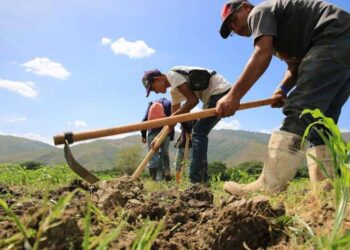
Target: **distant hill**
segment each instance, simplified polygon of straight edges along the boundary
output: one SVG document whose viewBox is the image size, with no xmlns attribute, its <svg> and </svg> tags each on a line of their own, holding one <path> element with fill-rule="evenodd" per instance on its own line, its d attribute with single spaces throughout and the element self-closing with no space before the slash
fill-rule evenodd
<svg viewBox="0 0 350 250">
<path fill-rule="evenodd" d="M 208 157 L 208 162 L 217 161 L 226 162 L 228 166 L 233 166 L 246 161 L 253 160 L 263 160 L 267 152 L 267 146 L 270 135 L 261 133 L 244 131 L 222 130 L 213 130 L 209 136 Z M 40 162 L 47 165 L 54 165 L 64 163 L 63 149 L 52 146 L 41 142 L 10 136 L 0 136 L 0 163 L 18 163 L 26 161 L 33 161 Z M 143 149 L 143 154 L 146 155 L 146 144 L 142 144 L 140 136 L 133 135 L 122 139 L 110 140 L 98 140 L 88 143 L 72 146 L 72 150 L 74 155 L 79 162 L 90 170 L 101 170 L 113 168 L 117 152 L 122 149 L 139 144 Z M 176 150 L 171 142 L 170 151 L 171 161 L 173 162 L 176 152 Z M 344 133 L 344 139 L 350 142 L 350 133 Z"/>
</svg>

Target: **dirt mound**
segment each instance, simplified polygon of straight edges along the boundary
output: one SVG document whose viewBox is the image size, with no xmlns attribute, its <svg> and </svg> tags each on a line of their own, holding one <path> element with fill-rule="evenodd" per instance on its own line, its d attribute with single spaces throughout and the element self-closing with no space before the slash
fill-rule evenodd
<svg viewBox="0 0 350 250">
<path fill-rule="evenodd" d="M 69 192 L 71 192 L 79 188 L 89 193 L 93 193 L 97 191 L 98 189 L 97 185 L 96 184 L 92 185 L 85 182 L 80 179 L 75 179 L 67 186 L 60 189 L 56 190 L 51 193 L 51 196 L 59 196 Z"/>
<path fill-rule="evenodd" d="M 102 208 L 104 211 L 113 209 L 117 206 L 124 207 L 129 200 L 134 199 L 143 201 L 142 191 L 143 189 L 143 183 L 136 181 L 129 177 L 125 176 L 114 180 L 108 181 L 101 181 L 98 185 L 98 189 L 95 193 L 93 197 L 93 201 L 97 203 L 98 207 Z"/>
<path fill-rule="evenodd" d="M 168 216 L 171 218 L 165 221 L 172 226 L 169 230 L 165 230 L 160 236 L 156 242 L 156 246 L 161 249 L 182 249 L 186 248 L 195 249 L 233 249 L 247 249 L 247 247 L 252 249 L 263 248 L 276 244 L 283 238 L 283 234 L 279 226 L 272 224 L 271 219 L 285 214 L 284 208 L 273 209 L 266 199 L 260 197 L 249 200 L 244 199 L 230 202 L 224 202 L 222 207 L 217 209 L 209 209 L 213 206 L 209 203 L 205 206 L 199 205 L 200 203 L 193 202 L 193 199 L 188 201 L 187 206 L 182 206 L 182 212 L 170 213 L 175 210 L 170 207 Z M 190 203 L 198 205 L 191 207 Z"/>
<path fill-rule="evenodd" d="M 20 196 L 20 192 L 17 191 L 12 189 L 6 185 L 0 184 L 0 197 L 2 196 L 9 195 L 17 197 Z"/>
<path fill-rule="evenodd" d="M 221 249 L 231 249 L 233 245 L 238 249 L 246 249 L 246 246 L 251 249 L 264 248 L 276 244 L 281 238 L 281 229 L 276 225 L 272 224 L 271 219 L 276 218 L 285 214 L 285 211 L 283 207 L 275 209 L 271 207 L 268 200 L 262 197 L 258 197 L 251 200 L 246 200 L 244 199 L 236 201 L 219 210 L 213 220 L 206 222 L 210 225 L 201 229 L 203 235 L 207 235 L 204 245 L 211 249 L 218 246 Z"/>
<path fill-rule="evenodd" d="M 153 244 L 152 249 L 242 249 L 249 248 L 253 249 L 264 248 L 277 244 L 284 236 L 281 226 L 272 223 L 272 219 L 285 214 L 284 208 L 272 208 L 267 200 L 261 197 L 252 199 L 241 199 L 236 197 L 223 201 L 217 208 L 213 203 L 214 197 L 209 189 L 201 185 L 194 185 L 183 191 L 173 188 L 162 190 L 148 194 L 144 192 L 142 183 L 127 177 L 124 177 L 109 181 L 102 181 L 92 187 L 78 181 L 58 191 L 63 193 L 78 187 L 87 190 L 93 190 L 90 194 L 91 199 L 96 206 L 100 208 L 109 219 L 110 223 L 105 224 L 93 215 L 91 219 L 90 232 L 91 236 L 99 236 L 103 231 L 110 232 L 116 225 L 110 222 L 121 219 L 118 214 L 116 208 L 123 208 L 123 218 L 127 219 L 128 223 L 117 238 L 110 243 L 110 247 L 114 249 L 129 249 L 137 236 L 137 229 L 144 226 L 144 219 L 148 218 L 152 221 L 164 221 L 164 227 Z M 84 219 L 86 215 L 86 196 L 76 195 L 70 202 L 60 217 L 51 222 L 53 226 L 44 231 L 43 239 L 40 243 L 40 248 L 53 249 L 65 249 L 70 247 L 80 250 L 84 233 Z M 14 204 L 10 206 L 27 228 L 38 230 L 42 222 L 48 215 L 50 209 L 41 207 L 38 199 L 24 204 Z M 0 222 L 0 232 L 8 231 L 0 234 L 1 237 L 10 237 L 18 232 L 13 222 L 6 223 Z M 55 206 L 54 201 L 50 201 L 49 206 Z M 31 237 L 30 242 L 34 243 L 35 239 Z"/>
</svg>

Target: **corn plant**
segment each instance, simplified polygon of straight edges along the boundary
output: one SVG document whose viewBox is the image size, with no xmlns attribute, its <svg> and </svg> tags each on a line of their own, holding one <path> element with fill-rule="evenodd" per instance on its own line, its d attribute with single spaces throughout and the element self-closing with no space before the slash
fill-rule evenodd
<svg viewBox="0 0 350 250">
<path fill-rule="evenodd" d="M 302 116 L 309 113 L 316 120 L 308 126 L 304 134 L 303 141 L 310 132 L 314 128 L 320 136 L 331 153 L 332 157 L 335 176 L 334 180 L 332 181 L 335 191 L 335 201 L 336 209 L 332 232 L 330 235 L 319 237 L 316 241 L 319 248 L 326 249 L 335 249 L 342 248 L 346 246 L 350 246 L 350 232 L 343 235 L 339 235 L 340 228 L 346 214 L 350 191 L 350 164 L 349 159 L 350 147 L 350 143 L 347 143 L 342 139 L 341 134 L 337 126 L 333 120 L 323 115 L 321 111 L 317 109 L 315 110 L 307 110 L 302 111 Z M 311 155 L 308 155 L 317 162 L 322 170 L 325 171 L 325 168 L 320 161 Z M 326 130 L 317 128 L 314 126 L 320 125 L 326 128 Z"/>
</svg>

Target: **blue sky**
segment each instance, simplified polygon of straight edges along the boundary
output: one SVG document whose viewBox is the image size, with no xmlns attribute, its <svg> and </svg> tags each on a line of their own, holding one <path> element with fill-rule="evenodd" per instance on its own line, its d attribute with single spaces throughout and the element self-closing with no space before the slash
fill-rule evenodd
<svg viewBox="0 0 350 250">
<path fill-rule="evenodd" d="M 80 131 L 119 126 L 139 122 L 143 117 L 147 103 L 152 100 L 163 96 L 152 93 L 149 98 L 145 98 L 145 90 L 140 81 L 143 71 L 154 68 L 164 71 L 176 65 L 196 65 L 214 69 L 226 77 L 230 82 L 234 82 L 241 72 L 253 49 L 251 38 L 242 38 L 237 36 L 225 40 L 220 37 L 218 32 L 220 25 L 220 11 L 224 1 L 178 0 L 174 1 L 160 0 L 63 0 L 59 1 L 47 0 L 2 0 L 0 6 L 0 101 L 0 134 L 16 135 L 52 143 L 52 136 L 63 131 Z M 283 118 L 281 110 L 266 107 L 253 110 L 241 111 L 234 116 L 223 120 L 216 128 L 227 128 L 266 132 L 278 129 Z M 277 59 L 273 59 L 269 69 L 244 98 L 244 102 L 270 97 L 285 72 L 285 64 Z M 349 101 L 344 107 L 338 126 L 345 131 L 350 131 L 350 106 Z M 333 0 L 332 2 L 350 12 L 350 0 Z M 254 5 L 262 1 L 253 0 Z"/>
</svg>

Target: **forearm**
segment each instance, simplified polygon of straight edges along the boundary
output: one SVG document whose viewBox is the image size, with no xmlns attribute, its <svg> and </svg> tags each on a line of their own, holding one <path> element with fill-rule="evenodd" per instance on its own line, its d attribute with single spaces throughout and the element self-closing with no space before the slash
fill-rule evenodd
<svg viewBox="0 0 350 250">
<path fill-rule="evenodd" d="M 198 99 L 196 100 L 197 99 L 192 99 L 190 100 L 186 100 L 186 102 L 182 105 L 173 113 L 172 114 L 172 115 L 176 115 L 190 112 L 192 108 L 194 108 L 198 103 Z"/>
<path fill-rule="evenodd" d="M 288 64 L 288 68 L 285 73 L 284 77 L 278 86 L 284 93 L 285 95 L 295 86 L 297 81 L 298 71 L 299 64 Z"/>
</svg>

